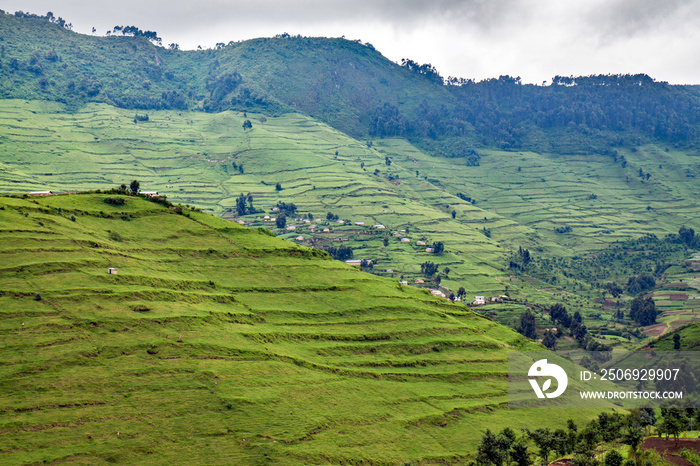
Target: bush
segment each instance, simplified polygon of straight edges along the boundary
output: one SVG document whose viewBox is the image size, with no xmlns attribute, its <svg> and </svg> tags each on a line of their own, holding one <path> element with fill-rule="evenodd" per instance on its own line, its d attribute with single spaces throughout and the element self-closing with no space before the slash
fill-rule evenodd
<svg viewBox="0 0 700 466">
<path fill-rule="evenodd" d="M 76 216 L 73 214 L 71 214 L 70 220 L 74 222 L 76 221 Z"/>
<path fill-rule="evenodd" d="M 36 301 L 41 301 L 42 299 L 41 293 L 40 292 L 36 292 L 33 299 Z"/>
<path fill-rule="evenodd" d="M 124 205 L 125 204 L 125 200 L 126 199 L 117 197 L 118 198 L 109 197 L 104 199 L 104 202 L 109 205 L 118 206 Z"/>
</svg>

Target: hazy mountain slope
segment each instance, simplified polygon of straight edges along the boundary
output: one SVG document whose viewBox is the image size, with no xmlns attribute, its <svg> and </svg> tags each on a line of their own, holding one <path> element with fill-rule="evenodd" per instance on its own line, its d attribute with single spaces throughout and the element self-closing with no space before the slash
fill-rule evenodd
<svg viewBox="0 0 700 466">
<path fill-rule="evenodd" d="M 213 112 L 229 109 L 274 112 L 294 110 L 304 112 L 356 137 L 377 136 L 405 136 L 433 154 L 451 157 L 473 157 L 473 146 L 518 148 L 557 153 L 612 154 L 616 148 L 653 141 L 689 147 L 697 144 L 699 135 L 700 99 L 694 86 L 673 86 L 656 82 L 646 75 L 555 77 L 551 86 L 522 85 L 519 79 L 505 76 L 479 83 L 453 80 L 447 87 L 435 69 L 409 61 L 403 67 L 389 61 L 369 44 L 335 38 L 278 37 L 223 44 L 216 50 L 178 51 L 154 46 L 145 39 L 119 36 L 103 37 L 76 34 L 40 18 L 20 18 L 6 14 L 0 15 L 0 60 L 0 95 L 9 98 L 58 100 L 76 108 L 91 100 L 134 109 L 202 109 Z"/>
<path fill-rule="evenodd" d="M 568 413 L 541 418 L 525 410 L 510 412 L 499 408 L 506 400 L 506 351 L 537 347 L 516 333 L 460 307 L 323 257 L 315 251 L 185 208 L 184 215 L 138 198 L 126 197 L 123 207 L 105 204 L 106 195 L 72 195 L 37 198 L 0 198 L 0 267 L 2 355 L 1 462 L 211 462 L 252 463 L 266 458 L 273 463 L 328 462 L 371 460 L 376 462 L 437 461 L 459 459 L 470 453 L 483 428 L 501 424 L 519 427 L 561 426 Z M 107 275 L 107 267 L 117 267 L 118 275 Z"/>
</svg>

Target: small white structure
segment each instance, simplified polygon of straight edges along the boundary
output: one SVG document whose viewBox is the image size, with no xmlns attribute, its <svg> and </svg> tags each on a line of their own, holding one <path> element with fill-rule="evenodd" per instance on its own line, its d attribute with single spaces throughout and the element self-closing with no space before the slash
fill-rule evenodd
<svg viewBox="0 0 700 466">
<path fill-rule="evenodd" d="M 303 236 L 300 236 L 296 237 L 296 240 L 299 241 L 303 241 L 304 239 L 304 237 Z"/>
<path fill-rule="evenodd" d="M 418 241 L 417 240 L 416 245 L 421 246 L 425 246 L 428 244 L 424 241 Z"/>
<path fill-rule="evenodd" d="M 374 228 L 379 229 L 383 229 L 387 228 L 385 226 L 381 224 L 376 224 L 378 225 L 374 225 Z"/>
<path fill-rule="evenodd" d="M 430 291 L 432 295 L 436 296 L 437 297 L 445 298 L 446 296 L 443 292 L 437 289 L 431 289 Z"/>
<path fill-rule="evenodd" d="M 278 212 L 280 211 L 279 207 L 275 207 L 271 210 L 274 212 Z"/>
<path fill-rule="evenodd" d="M 34 196 L 46 196 L 53 195 L 52 191 L 31 191 L 29 194 L 29 195 Z"/>
<path fill-rule="evenodd" d="M 140 193 L 147 197 L 154 197 L 159 195 L 158 191 L 141 191 Z"/>
<path fill-rule="evenodd" d="M 386 273 L 393 273 L 395 272 L 391 269 L 386 269 Z"/>
<path fill-rule="evenodd" d="M 415 282 L 417 284 L 423 284 L 426 282 L 422 279 L 416 279 Z"/>
<path fill-rule="evenodd" d="M 108 270 L 108 274 L 114 274 L 114 275 L 118 274 L 118 272 L 117 268 L 109 267 Z"/>
<path fill-rule="evenodd" d="M 391 235 L 394 237 L 401 237 L 402 235 L 401 233 L 397 232 L 396 232 Z"/>
<path fill-rule="evenodd" d="M 361 264 L 361 260 L 346 260 L 345 263 L 349 265 L 356 266 L 360 266 Z"/>
<path fill-rule="evenodd" d="M 401 242 L 408 243 L 410 243 L 410 238 L 404 237 L 405 238 L 401 238 Z"/>
<path fill-rule="evenodd" d="M 237 219 L 237 223 L 241 225 L 245 225 L 246 224 L 245 221 L 239 219 L 238 221 Z"/>
<path fill-rule="evenodd" d="M 400 284 L 404 285 L 408 285 L 408 281 L 404 280 L 399 282 L 401 283 Z"/>
<path fill-rule="evenodd" d="M 324 228 L 323 231 L 325 233 L 329 233 L 330 231 L 330 229 L 328 228 Z"/>
<path fill-rule="evenodd" d="M 346 222 L 342 220 L 339 220 L 335 223 L 339 224 L 343 224 Z"/>
<path fill-rule="evenodd" d="M 296 227 L 294 226 L 289 225 L 291 226 L 286 226 L 286 230 L 290 230 L 291 231 L 296 230 Z"/>
<path fill-rule="evenodd" d="M 268 215 L 266 215 L 262 218 L 265 220 L 269 220 L 270 218 L 270 216 Z"/>
<path fill-rule="evenodd" d="M 355 225 L 362 226 L 364 226 L 364 222 L 355 222 Z"/>
<path fill-rule="evenodd" d="M 430 253 L 434 253 L 434 249 L 435 248 L 429 247 L 425 249 L 425 252 Z"/>
<path fill-rule="evenodd" d="M 485 304 L 485 297 L 483 296 L 475 296 L 475 298 L 473 302 L 474 305 L 481 305 Z"/>
</svg>

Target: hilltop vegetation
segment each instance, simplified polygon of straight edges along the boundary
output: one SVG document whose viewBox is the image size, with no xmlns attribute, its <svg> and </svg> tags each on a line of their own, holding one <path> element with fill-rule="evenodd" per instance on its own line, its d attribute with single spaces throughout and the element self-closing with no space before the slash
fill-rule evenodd
<svg viewBox="0 0 700 466">
<path fill-rule="evenodd" d="M 129 26 L 129 35 L 93 36 L 78 35 L 45 18 L 2 14 L 0 93 L 4 98 L 49 99 L 77 108 L 88 102 L 103 102 L 129 109 L 195 109 L 214 112 L 227 110 L 277 112 L 301 111 L 355 137 L 406 137 L 432 154 L 478 160 L 477 147 L 614 155 L 617 147 L 656 142 L 680 146 L 698 143 L 700 115 L 700 99 L 695 87 L 661 84 L 645 75 L 554 77 L 550 86 L 523 85 L 518 78 L 506 76 L 479 82 L 453 77 L 443 80 L 433 66 L 404 59 L 401 65 L 388 61 L 369 44 L 342 39 L 310 38 L 283 34 L 274 38 L 222 43 L 212 50 L 181 51 L 172 43 L 170 48 L 158 47 L 157 33 Z M 112 31 L 124 34 L 127 29 L 119 26 Z"/>
<path fill-rule="evenodd" d="M 109 194 L 81 194 L 34 198 L 0 198 L 0 288 L 2 348 L 0 462 L 213 462 L 252 463 L 266 458 L 274 463 L 315 463 L 369 460 L 391 463 L 411 461 L 437 462 L 467 458 L 486 426 L 502 425 L 533 426 L 529 412 L 505 410 L 507 350 L 539 348 L 516 333 L 463 308 L 387 279 L 377 278 L 329 258 L 324 253 L 277 239 L 262 230 L 250 229 L 186 208 L 181 213 L 138 197 Z M 563 427 L 564 418 L 554 415 L 536 426 Z M 118 269 L 116 275 L 107 274 L 108 266 Z"/>
</svg>

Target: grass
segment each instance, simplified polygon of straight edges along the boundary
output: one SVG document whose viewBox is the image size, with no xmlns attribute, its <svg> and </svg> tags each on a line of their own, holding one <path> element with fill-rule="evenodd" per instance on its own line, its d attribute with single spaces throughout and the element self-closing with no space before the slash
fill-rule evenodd
<svg viewBox="0 0 700 466">
<path fill-rule="evenodd" d="M 170 111 L 149 111 L 149 122 L 134 124 L 132 112 L 100 104 L 89 104 L 73 114 L 57 103 L 3 99 L 1 103 L 0 191 L 18 193 L 44 189 L 63 191 L 101 189 L 138 179 L 143 190 L 158 190 L 174 201 L 194 205 L 222 217 L 235 218 L 235 201 L 240 193 L 252 193 L 255 206 L 263 212 L 238 219 L 249 225 L 273 229 L 281 236 L 318 249 L 342 242 L 354 249 L 356 258 L 374 260 L 374 273 L 414 284 L 421 276 L 420 265 L 427 260 L 437 263 L 441 272 L 443 290 L 448 294 L 464 286 L 469 302 L 476 295 L 509 294 L 522 304 L 563 302 L 586 315 L 599 312 L 605 322 L 614 312 L 597 304 L 599 291 L 591 281 L 600 275 L 597 265 L 588 260 L 586 254 L 620 246 L 621 241 L 650 232 L 662 236 L 685 224 L 699 230 L 697 214 L 691 205 L 698 188 L 686 174 L 695 161 L 689 153 L 649 146 L 625 153 L 629 166 L 624 169 L 603 157 L 576 158 L 561 155 L 486 151 L 478 167 L 466 166 L 460 159 L 434 158 L 399 139 L 374 140 L 371 147 L 310 118 L 297 114 L 267 115 L 226 112 L 216 114 Z M 314 222 L 289 219 L 294 231 L 277 231 L 273 222 L 262 219 L 279 201 L 296 203 L 300 215 L 313 213 Z M 535 278 L 507 271 L 508 259 L 521 246 L 530 249 L 539 270 Z M 131 212 L 102 203 L 80 208 L 91 213 Z M 416 242 L 445 242 L 446 252 L 436 257 Z M 576 276 L 557 271 L 559 258 L 572 261 Z M 654 175 L 643 183 L 632 176 L 638 166 Z M 511 326 L 516 314 L 497 312 L 493 317 Z M 685 310 L 681 303 L 660 301 L 661 310 Z M 347 221 L 342 225 L 324 220 L 329 210 Z M 607 270 L 625 263 L 624 255 L 613 264 L 602 264 Z M 129 236 L 115 229 L 110 240 L 121 237 L 128 242 Z M 682 261 L 683 255 L 668 253 L 666 261 Z M 456 196 L 459 192 L 476 200 L 476 206 Z M 565 225 L 572 227 L 569 233 L 555 233 L 555 228 Z M 254 122 L 251 130 L 242 129 L 245 118 Z M 653 169 L 655 161 L 662 162 L 663 169 Z M 385 230 L 374 229 L 375 223 L 387 226 Z M 389 235 L 389 246 L 383 246 L 384 235 Z M 410 237 L 411 243 L 401 243 L 400 237 Z M 424 287 L 437 287 L 428 279 Z M 640 265 L 654 267 L 648 260 Z"/>
<path fill-rule="evenodd" d="M 355 461 L 429 463 L 468 459 L 486 426 L 562 426 L 568 416 L 583 420 L 593 413 L 553 413 L 543 420 L 528 410 L 512 412 L 505 408 L 507 351 L 539 347 L 503 326 L 411 287 L 398 287 L 394 280 L 372 276 L 308 249 L 188 208 L 183 215 L 139 198 L 127 197 L 123 207 L 104 205 L 105 194 L 79 194 L 37 198 L 0 197 L 0 300 L 2 336 L 0 463 L 64 462 L 211 462 L 292 464 L 301 462 L 319 464 Z M 107 275 L 107 267 L 117 267 L 118 275 Z M 116 230 L 122 238 L 117 242 L 109 237 Z"/>
</svg>

